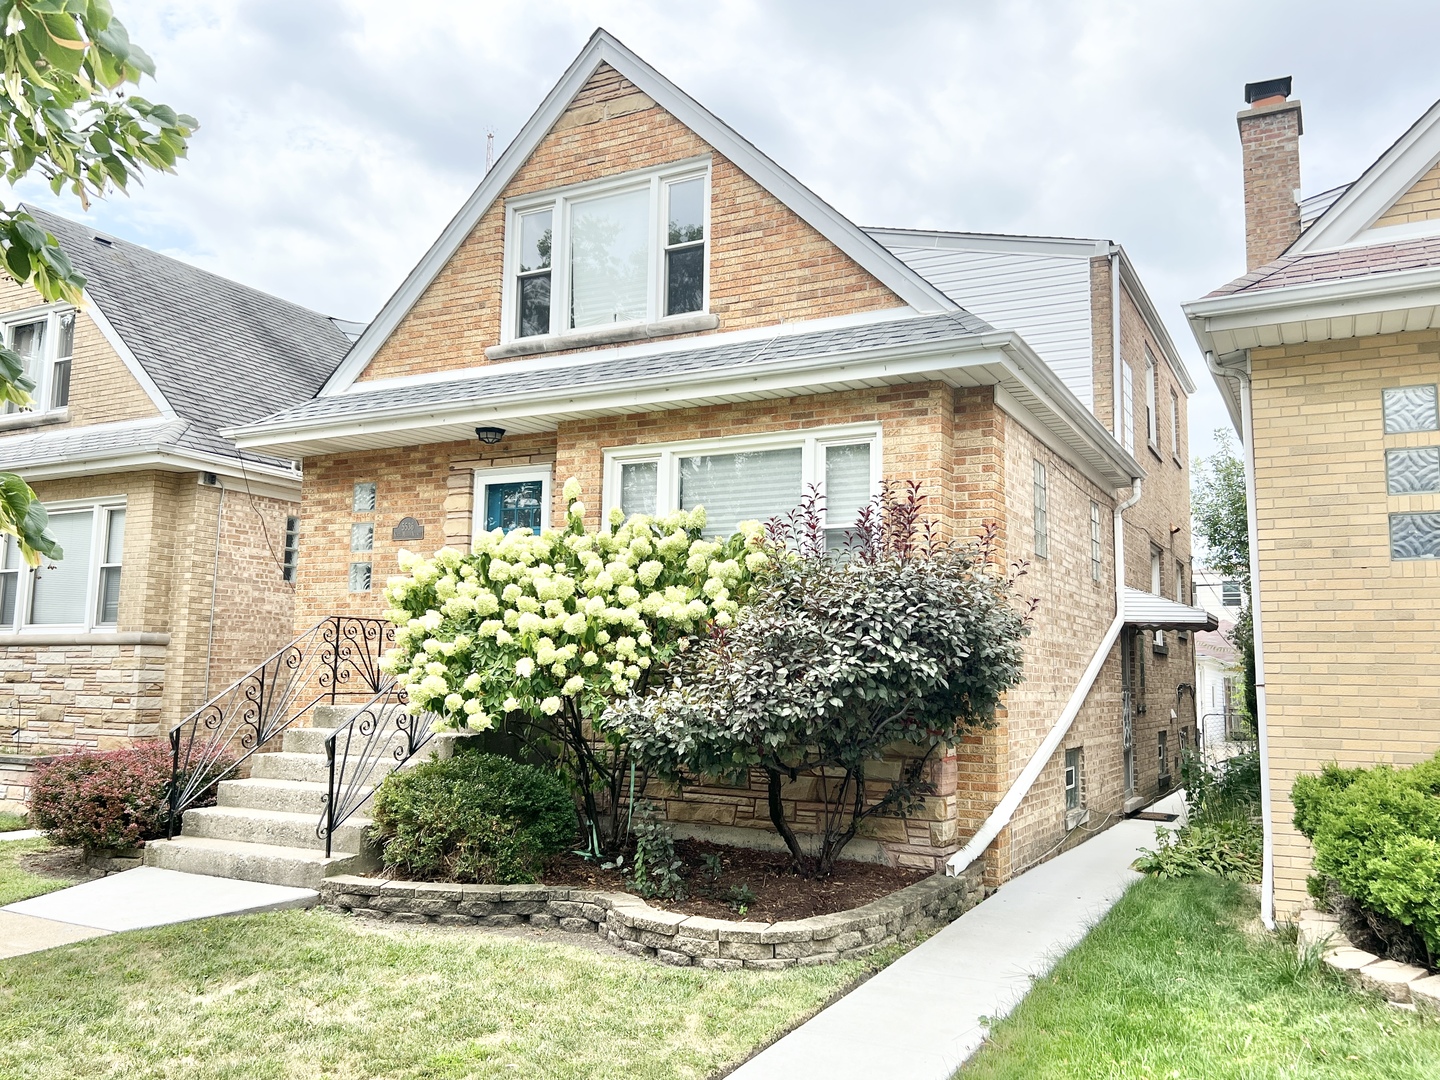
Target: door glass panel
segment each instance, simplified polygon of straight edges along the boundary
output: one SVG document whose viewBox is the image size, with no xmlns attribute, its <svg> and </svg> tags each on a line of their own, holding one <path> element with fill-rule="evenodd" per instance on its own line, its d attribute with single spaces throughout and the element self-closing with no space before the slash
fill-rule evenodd
<svg viewBox="0 0 1440 1080">
<path fill-rule="evenodd" d="M 644 188 L 577 203 L 571 209 L 570 261 L 571 267 L 571 327 L 578 328 L 645 319 L 647 306 L 649 216 L 651 205 L 649 188 Z"/>
<path fill-rule="evenodd" d="M 86 600 L 92 551 L 93 511 L 51 514 L 49 529 L 63 549 L 64 558 L 51 569 L 47 559 L 35 573 L 30 622 L 36 625 L 71 625 L 85 623 Z"/>
<path fill-rule="evenodd" d="M 489 531 L 498 528 L 508 532 L 517 528 L 529 528 L 537 533 L 541 530 L 543 482 L 539 480 L 491 484 L 485 485 L 485 530 Z"/>
<path fill-rule="evenodd" d="M 764 520 L 790 512 L 797 506 L 802 495 L 802 450 L 796 448 L 698 456 L 679 459 L 681 509 L 689 510 L 702 506 L 707 510 L 706 536 L 727 536 L 735 531 L 740 520 Z"/>
</svg>

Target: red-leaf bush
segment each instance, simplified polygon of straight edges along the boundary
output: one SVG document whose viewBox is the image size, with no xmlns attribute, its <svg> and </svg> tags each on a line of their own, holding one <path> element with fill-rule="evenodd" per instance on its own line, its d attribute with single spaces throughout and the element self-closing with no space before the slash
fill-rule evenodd
<svg viewBox="0 0 1440 1080">
<path fill-rule="evenodd" d="M 57 843 L 83 846 L 86 850 L 109 851 L 125 849 L 166 834 L 172 763 L 171 749 L 158 740 L 108 752 L 82 752 L 64 756 L 38 767 L 31 788 L 31 814 L 36 826 L 46 830 Z M 213 774 L 218 781 L 233 766 L 231 761 L 219 762 Z M 192 806 L 214 803 L 214 785 Z"/>
</svg>

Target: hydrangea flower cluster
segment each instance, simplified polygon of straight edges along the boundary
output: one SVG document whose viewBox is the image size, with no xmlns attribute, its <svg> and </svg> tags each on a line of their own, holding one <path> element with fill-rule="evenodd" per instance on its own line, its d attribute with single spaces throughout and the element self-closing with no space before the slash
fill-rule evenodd
<svg viewBox="0 0 1440 1080">
<path fill-rule="evenodd" d="M 769 562 L 763 525 L 747 521 L 727 540 L 704 539 L 704 509 L 653 517 L 612 512 L 608 529 L 586 531 L 578 481 L 566 482 L 567 522 L 565 529 L 494 531 L 477 536 L 470 553 L 446 547 L 428 559 L 400 552 L 401 576 L 390 578 L 384 592 L 388 617 L 396 626 L 396 645 L 381 664 L 406 691 L 411 713 L 434 712 L 450 725 L 486 730 L 506 713 L 521 712 L 540 719 L 564 712 L 575 718 L 597 714 L 607 701 L 642 688 L 692 636 L 713 625 L 730 626 L 754 574 Z"/>
</svg>

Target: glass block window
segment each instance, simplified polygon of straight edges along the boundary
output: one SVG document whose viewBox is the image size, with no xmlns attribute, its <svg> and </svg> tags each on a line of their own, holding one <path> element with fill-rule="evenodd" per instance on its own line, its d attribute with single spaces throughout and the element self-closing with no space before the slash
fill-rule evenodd
<svg viewBox="0 0 1440 1080">
<path fill-rule="evenodd" d="M 1065 753 L 1064 781 L 1065 803 L 1066 810 L 1079 809 L 1083 803 L 1083 748 L 1068 749 Z"/>
<path fill-rule="evenodd" d="M 1098 503 L 1092 499 L 1090 503 L 1091 568 L 1092 580 L 1096 582 L 1101 581 L 1102 569 L 1102 534 L 1100 508 Z"/>
<path fill-rule="evenodd" d="M 1391 558 L 1397 560 L 1426 559 L 1440 558 L 1440 513 L 1399 513 L 1390 515 Z"/>
<path fill-rule="evenodd" d="M 1384 389 L 1383 394 L 1384 425 L 1386 434 L 1440 430 L 1440 417 L 1437 413 L 1437 389 L 1435 385 Z"/>
<path fill-rule="evenodd" d="M 361 482 L 354 484 L 352 504 L 352 511 L 357 513 L 372 512 L 376 509 L 376 482 Z"/>
<path fill-rule="evenodd" d="M 352 562 L 349 566 L 349 591 L 353 593 L 358 592 L 367 592 L 371 590 L 372 574 L 372 566 L 370 562 Z"/>
<path fill-rule="evenodd" d="M 373 551 L 374 547 L 374 523 L 352 523 L 351 552 L 366 553 Z"/>
<path fill-rule="evenodd" d="M 298 562 L 298 534 L 299 520 L 298 516 L 287 516 L 283 550 L 282 573 L 282 579 L 286 582 L 295 582 Z"/>
<path fill-rule="evenodd" d="M 1391 450 L 1386 453 L 1387 489 L 1389 494 L 1397 495 L 1436 492 L 1440 490 L 1440 447 Z"/>
<path fill-rule="evenodd" d="M 1037 557 L 1048 558 L 1048 480 L 1045 466 L 1037 460 L 1033 462 L 1034 476 L 1034 520 L 1035 542 L 1034 549 Z"/>
</svg>

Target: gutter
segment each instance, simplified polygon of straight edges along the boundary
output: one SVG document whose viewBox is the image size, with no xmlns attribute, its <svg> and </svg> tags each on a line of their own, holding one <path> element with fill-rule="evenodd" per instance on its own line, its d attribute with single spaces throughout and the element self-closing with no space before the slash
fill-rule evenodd
<svg viewBox="0 0 1440 1080">
<path fill-rule="evenodd" d="M 1113 518 L 1116 577 L 1115 596 L 1116 614 L 1071 696 L 1054 724 L 1012 785 L 969 841 L 946 861 L 946 876 L 958 876 L 979 858 L 997 836 L 1010 822 L 1019 806 L 1066 736 L 1114 647 L 1124 626 L 1124 528 L 1123 513 L 1137 504 L 1142 497 L 1143 479 L 1138 476 L 1133 479 L 1131 496 L 1115 506 Z"/>
<path fill-rule="evenodd" d="M 1256 498 L 1252 395 L 1248 352 L 1238 362 L 1220 363 L 1211 352 L 1206 352 L 1207 366 L 1218 381 L 1223 378 L 1236 379 L 1240 386 L 1241 426 L 1240 434 L 1244 451 L 1250 578 L 1250 595 L 1256 675 L 1257 740 L 1260 762 L 1262 826 L 1263 842 L 1261 895 L 1261 918 L 1267 929 L 1275 929 L 1274 838 L 1261 608 L 1261 587 L 1259 567 L 1258 520 Z"/>
</svg>

